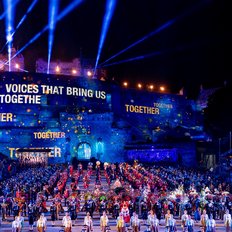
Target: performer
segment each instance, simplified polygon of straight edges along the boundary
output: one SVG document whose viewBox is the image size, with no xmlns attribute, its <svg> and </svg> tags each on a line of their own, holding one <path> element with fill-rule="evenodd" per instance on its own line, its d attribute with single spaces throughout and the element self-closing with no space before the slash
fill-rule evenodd
<svg viewBox="0 0 232 232">
<path fill-rule="evenodd" d="M 165 215 L 165 223 L 166 231 L 169 231 L 169 220 L 171 219 L 172 215 L 170 212 L 170 210 L 167 210 L 167 213 Z"/>
<path fill-rule="evenodd" d="M 199 222 L 201 217 L 200 214 L 200 212 L 198 208 L 197 207 L 194 213 L 194 218 L 195 222 Z"/>
<path fill-rule="evenodd" d="M 20 221 L 21 225 L 21 227 L 19 231 L 21 232 L 23 228 L 24 224 L 24 218 L 25 217 L 21 216 L 21 212 L 19 212 L 18 220 Z"/>
<path fill-rule="evenodd" d="M 32 204 L 30 203 L 28 206 L 28 217 L 29 225 L 30 229 L 28 230 L 33 230 L 34 220 L 35 215 L 34 214 L 34 208 Z"/>
<path fill-rule="evenodd" d="M 84 225 L 87 226 L 87 231 L 86 232 L 94 231 L 93 230 L 93 226 L 92 217 L 91 217 L 89 212 L 88 211 L 84 219 Z"/>
<path fill-rule="evenodd" d="M 225 203 L 221 197 L 219 204 L 219 219 L 223 220 L 223 217 L 226 211 L 226 207 Z"/>
<path fill-rule="evenodd" d="M 151 210 L 149 215 L 148 218 L 147 223 L 149 227 L 149 231 L 154 232 L 158 232 L 159 230 L 159 221 L 153 211 L 154 210 Z"/>
<path fill-rule="evenodd" d="M 63 197 L 64 195 L 65 205 L 64 205 L 65 207 L 67 203 L 67 199 L 69 198 L 69 190 L 67 187 L 64 191 Z"/>
<path fill-rule="evenodd" d="M 18 202 L 14 202 L 13 204 L 12 211 L 13 209 L 13 214 L 14 218 L 19 215 L 19 209 L 20 211 L 19 207 Z"/>
<path fill-rule="evenodd" d="M 124 203 L 122 208 L 121 211 L 122 215 L 123 213 L 124 222 L 126 223 L 130 223 L 130 216 L 128 207 L 126 203 Z"/>
<path fill-rule="evenodd" d="M 207 205 L 206 203 L 207 214 L 209 215 L 214 214 L 214 210 L 215 206 L 214 208 L 214 203 L 212 199 L 211 199 L 209 203 Z"/>
<path fill-rule="evenodd" d="M 186 231 L 186 225 L 187 227 L 186 222 L 188 218 L 187 210 L 184 210 L 184 213 L 181 217 L 181 224 L 182 230 L 183 232 Z"/>
<path fill-rule="evenodd" d="M 210 219 L 207 220 L 206 225 L 206 232 L 215 232 L 216 230 L 216 225 L 215 220 L 214 220 L 212 215 L 211 214 Z"/>
<path fill-rule="evenodd" d="M 134 202 L 133 201 L 129 201 L 129 205 L 128 206 L 130 217 L 134 216 L 133 215 L 134 209 Z"/>
<path fill-rule="evenodd" d="M 92 218 L 93 214 L 93 213 L 95 209 L 95 202 L 93 201 L 91 196 L 89 196 L 87 201 L 86 201 L 84 206 L 87 214 L 87 211 L 89 213 Z"/>
<path fill-rule="evenodd" d="M 146 202 L 142 200 L 141 203 L 140 208 L 141 206 L 141 212 L 143 221 L 145 222 L 146 221 L 148 217 L 148 213 L 147 204 Z"/>
<path fill-rule="evenodd" d="M 172 232 L 176 232 L 176 220 L 174 219 L 172 213 L 168 221 L 168 226 L 169 230 L 167 231 Z"/>
<path fill-rule="evenodd" d="M 229 214 L 229 210 L 227 209 L 223 217 L 224 224 L 226 229 L 226 232 L 230 232 L 230 226 L 232 226 L 231 214 Z"/>
<path fill-rule="evenodd" d="M 74 171 L 73 165 L 69 165 L 69 176 L 72 177 L 73 175 L 73 169 Z"/>
<path fill-rule="evenodd" d="M 44 215 L 44 213 L 41 213 L 41 216 L 43 220 L 45 225 L 45 230 L 47 227 L 47 219 Z"/>
<path fill-rule="evenodd" d="M 41 215 L 38 220 L 37 223 L 37 228 L 38 232 L 44 232 L 46 229 L 46 224 L 44 219 L 42 215 Z"/>
<path fill-rule="evenodd" d="M 120 205 L 118 201 L 116 199 L 113 206 L 113 216 L 115 219 L 119 216 L 120 210 Z"/>
<path fill-rule="evenodd" d="M 12 223 L 12 232 L 20 232 L 21 230 L 21 223 L 18 217 L 17 215 Z"/>
<path fill-rule="evenodd" d="M 117 224 L 116 222 L 117 232 L 124 232 L 125 224 L 124 220 L 123 215 L 121 212 L 117 218 Z"/>
<path fill-rule="evenodd" d="M 56 206 L 56 220 L 59 220 L 59 216 L 61 211 L 63 210 L 60 200 L 57 200 L 55 204 Z"/>
<path fill-rule="evenodd" d="M 76 205 L 74 201 L 73 201 L 71 202 L 70 203 L 69 208 L 69 212 L 71 216 L 71 220 L 73 221 L 73 225 L 74 224 L 77 217 L 76 209 Z"/>
<path fill-rule="evenodd" d="M 105 211 L 103 211 L 103 213 L 101 217 L 100 218 L 100 225 L 101 231 L 106 232 L 106 229 L 108 225 L 109 219 L 108 221 L 108 216 L 107 216 Z"/>
<path fill-rule="evenodd" d="M 117 188 L 121 188 L 122 186 L 122 185 L 119 179 L 116 179 L 115 183 L 113 184 L 113 188 L 116 189 Z"/>
<path fill-rule="evenodd" d="M 172 201 L 168 201 L 168 209 L 170 210 L 171 214 L 174 214 L 174 205 Z"/>
<path fill-rule="evenodd" d="M 162 206 L 160 201 L 157 201 L 154 207 L 155 209 L 155 210 L 158 220 L 161 220 L 162 212 Z"/>
<path fill-rule="evenodd" d="M 70 217 L 68 212 L 66 212 L 65 215 L 62 220 L 62 223 L 64 227 L 64 232 L 71 232 L 72 228 L 72 222 L 71 217 Z"/>
<path fill-rule="evenodd" d="M 194 225 L 194 221 L 191 217 L 191 215 L 188 215 L 188 219 L 186 220 L 186 224 L 187 232 L 193 232 Z"/>
<path fill-rule="evenodd" d="M 92 175 L 93 163 L 91 162 L 89 162 L 87 168 L 88 171 L 90 175 Z"/>
<path fill-rule="evenodd" d="M 2 220 L 5 221 L 6 219 L 6 211 L 7 207 L 6 200 L 4 199 L 1 205 L 2 213 Z"/>
<path fill-rule="evenodd" d="M 132 231 L 135 232 L 139 232 L 140 230 L 140 219 L 139 219 L 137 214 L 136 213 L 135 211 L 133 214 L 133 215 L 130 220 L 130 224 L 132 228 Z"/>
<path fill-rule="evenodd" d="M 55 202 L 52 202 L 50 208 L 50 212 L 51 216 L 52 226 L 56 225 L 55 224 L 56 216 L 56 207 Z"/>
<path fill-rule="evenodd" d="M 99 208 L 99 212 L 100 216 L 102 216 L 104 211 L 106 211 L 106 203 L 103 199 L 100 203 Z"/>
<path fill-rule="evenodd" d="M 101 163 L 102 162 L 98 161 L 97 160 L 95 168 L 96 170 L 96 174 L 97 180 L 100 175 L 100 167 Z"/>
<path fill-rule="evenodd" d="M 206 211 L 204 208 L 202 215 L 201 216 L 201 220 L 200 220 L 202 228 L 202 232 L 206 232 L 206 223 L 209 218 L 207 214 L 206 215 Z"/>
<path fill-rule="evenodd" d="M 82 176 L 83 174 L 83 166 L 80 162 L 78 165 L 78 167 L 79 175 Z"/>
</svg>

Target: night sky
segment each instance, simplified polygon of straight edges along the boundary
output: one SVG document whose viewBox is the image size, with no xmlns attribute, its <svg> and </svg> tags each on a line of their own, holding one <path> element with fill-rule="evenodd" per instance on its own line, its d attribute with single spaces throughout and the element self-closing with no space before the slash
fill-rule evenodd
<svg viewBox="0 0 232 232">
<path fill-rule="evenodd" d="M 107 67 L 109 79 L 113 79 L 119 82 L 126 80 L 134 82 L 141 80 L 147 83 L 163 83 L 168 85 L 173 91 L 177 91 L 184 86 L 188 89 L 197 88 L 202 84 L 206 87 L 218 86 L 231 79 L 231 53 L 232 31 L 230 15 L 227 11 L 228 7 L 223 0 L 155 0 L 118 0 L 105 41 L 99 63 L 103 62 L 118 52 L 152 32 L 167 22 L 173 22 L 170 26 L 140 43 L 129 50 L 108 62 L 118 62 L 158 51 L 159 55 Z M 76 57 L 92 58 L 96 59 L 102 24 L 105 12 L 105 0 L 86 0 L 57 24 L 55 32 L 52 60 L 70 61 Z M 47 24 L 48 0 L 39 0 L 36 6 L 16 33 L 14 39 L 14 45 L 18 50 L 22 47 Z M 47 59 L 47 43 L 48 33 L 44 33 L 37 41 L 27 47 L 23 52 L 25 59 L 26 70 L 34 71 L 36 58 L 42 58 Z M 22 0 L 17 5 L 15 15 L 15 26 L 25 13 L 32 1 Z M 5 23 L 3 18 L 0 22 L 0 48 L 5 45 Z M 72 1 L 68 0 L 60 0 L 60 7 L 59 12 Z M 0 2 L 0 12 L 4 12 L 3 1 Z"/>
</svg>

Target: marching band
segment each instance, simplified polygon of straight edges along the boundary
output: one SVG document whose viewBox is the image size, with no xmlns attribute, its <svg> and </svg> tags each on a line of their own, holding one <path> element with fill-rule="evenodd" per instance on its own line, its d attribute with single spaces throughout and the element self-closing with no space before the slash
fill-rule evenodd
<svg viewBox="0 0 232 232">
<path fill-rule="evenodd" d="M 66 231 L 70 232 L 77 219 L 77 216 L 80 211 L 85 211 L 86 215 L 84 219 L 84 224 L 88 231 L 93 231 L 93 214 L 97 211 L 100 216 L 100 226 L 102 231 L 106 232 L 109 225 L 109 215 L 116 219 L 116 227 L 119 232 L 124 232 L 129 227 L 134 232 L 140 231 L 142 225 L 146 226 L 147 230 L 154 232 L 158 232 L 161 224 L 165 226 L 167 232 L 176 231 L 177 226 L 176 219 L 180 220 L 181 226 L 183 232 L 193 232 L 197 223 L 200 223 L 202 232 L 214 232 L 216 227 L 216 220 L 223 220 L 226 232 L 231 230 L 232 197 L 228 183 L 218 181 L 208 174 L 200 173 L 196 171 L 169 167 L 145 167 L 141 164 L 135 163 L 131 165 L 127 163 L 122 163 L 118 165 L 105 163 L 102 171 L 101 165 L 98 161 L 94 172 L 93 163 L 88 164 L 86 171 L 81 163 L 75 168 L 71 166 L 67 167 L 58 165 L 34 168 L 29 168 L 18 173 L 13 177 L 0 183 L 0 215 L 3 221 L 10 216 L 14 217 L 12 224 L 12 230 L 17 231 L 21 231 L 23 227 L 24 217 L 28 215 L 29 229 L 32 230 L 35 223 L 38 231 L 44 231 L 46 227 L 46 221 L 43 213 L 50 214 L 52 226 L 55 226 L 57 220 L 61 219 L 61 215 L 66 211 L 62 221 Z M 95 185 L 92 191 L 89 187 L 89 180 L 95 178 Z M 103 187 L 103 178 L 106 183 L 107 191 Z M 80 183 L 83 185 L 84 189 L 80 190 Z M 164 219 L 164 223 L 160 221 Z"/>
</svg>

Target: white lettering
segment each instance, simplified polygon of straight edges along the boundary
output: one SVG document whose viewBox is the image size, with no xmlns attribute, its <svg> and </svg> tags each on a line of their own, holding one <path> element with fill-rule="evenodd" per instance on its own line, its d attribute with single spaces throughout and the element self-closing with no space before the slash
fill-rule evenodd
<svg viewBox="0 0 232 232">
<path fill-rule="evenodd" d="M 7 84 L 5 85 L 7 93 L 13 92 L 14 93 L 37 93 L 39 92 L 38 85 L 30 84 L 26 85 L 28 84 Z"/>
<path fill-rule="evenodd" d="M 61 95 L 63 92 L 64 86 L 53 86 L 45 85 L 41 85 L 43 95 L 44 94 L 54 94 Z"/>
<path fill-rule="evenodd" d="M 92 99 L 93 95 L 93 90 L 89 89 L 80 88 L 74 87 L 67 87 L 66 90 L 66 94 L 69 95 L 75 96 L 86 97 L 91 97 Z"/>
<path fill-rule="evenodd" d="M 0 113 L 0 122 L 10 122 L 8 121 L 12 122 L 13 120 L 13 114 L 11 113 Z"/>
<path fill-rule="evenodd" d="M 11 104 L 9 103 L 26 104 L 40 104 L 41 102 L 41 95 L 12 95 L 8 94 L 6 95 L 0 95 L 0 103 L 4 103 Z"/>
</svg>

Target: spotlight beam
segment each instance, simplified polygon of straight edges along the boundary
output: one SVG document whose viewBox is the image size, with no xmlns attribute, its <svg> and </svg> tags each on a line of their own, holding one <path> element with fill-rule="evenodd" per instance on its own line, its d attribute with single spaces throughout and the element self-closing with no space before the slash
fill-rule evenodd
<svg viewBox="0 0 232 232">
<path fill-rule="evenodd" d="M 26 13 L 19 22 L 18 25 L 17 25 L 15 30 L 17 30 L 22 24 L 25 20 L 27 16 L 33 9 L 38 1 L 39 0 L 34 0 L 28 8 Z"/>
<path fill-rule="evenodd" d="M 61 20 L 76 7 L 81 4 L 84 0 L 75 0 L 67 6 L 61 13 L 57 16 L 56 23 Z M 35 41 L 45 32 L 49 29 L 49 24 L 48 24 L 39 32 L 26 44 L 17 52 L 16 53 L 11 59 L 15 58 L 15 57 L 23 51 L 31 44 Z M 10 63 L 8 62 L 4 63 L 6 64 Z"/>
<path fill-rule="evenodd" d="M 116 0 L 107 0 L 106 5 L 106 11 L 104 17 L 102 28 L 100 40 L 99 45 L 96 61 L 94 71 L 94 76 L 97 68 L 101 53 L 104 43 L 107 33 L 110 23 L 111 19 L 113 15 L 116 3 Z"/>
<path fill-rule="evenodd" d="M 11 70 L 11 48 L 13 40 L 12 33 L 14 30 L 14 12 L 15 8 L 13 4 L 12 0 L 4 0 L 4 7 L 6 12 L 5 23 L 6 41 L 8 41 L 8 55 L 9 73 Z"/>
<path fill-rule="evenodd" d="M 165 29 L 173 24 L 173 20 L 171 20 L 161 26 L 159 28 L 154 31 L 153 31 L 147 35 L 135 42 L 126 48 L 117 53 L 105 61 L 101 64 L 100 65 L 104 64 L 118 56 L 123 53 L 130 49 L 139 44 L 145 40 L 156 34 Z"/>
<path fill-rule="evenodd" d="M 126 59 L 120 61 L 107 64 L 104 64 L 97 67 L 100 68 L 107 67 L 120 64 L 134 61 L 139 60 L 146 59 L 144 58 L 149 58 L 155 56 L 161 55 L 163 53 L 161 52 L 157 51 L 155 52 L 143 55 L 141 55 L 139 56 Z"/>
<path fill-rule="evenodd" d="M 28 15 L 32 10 L 38 1 L 39 0 L 34 0 L 31 4 L 27 10 L 25 14 L 20 21 L 16 27 L 16 30 L 20 27 L 25 20 Z"/>
<path fill-rule="evenodd" d="M 179 45 L 173 48 L 162 50 L 164 51 L 156 51 L 148 54 L 142 55 L 135 57 L 130 58 L 115 62 L 107 64 L 99 65 L 98 68 L 108 67 L 111 66 L 120 64 L 134 61 L 149 58 L 155 56 L 162 55 L 166 55 L 177 52 L 182 52 L 191 49 L 195 49 L 195 48 L 200 46 L 203 47 L 207 44 L 209 44 L 210 39 L 204 39 L 206 40 L 198 41 L 193 41 L 193 42 L 181 45 Z M 221 42 L 221 40 L 213 40 L 213 42 Z"/>
<path fill-rule="evenodd" d="M 7 12 L 7 10 L 5 10 L 0 16 L 0 20 L 1 20 L 6 16 Z M 12 3 L 11 7 L 15 7 L 16 5 L 20 0 L 16 0 Z"/>
<path fill-rule="evenodd" d="M 58 16 L 56 22 L 57 20 L 57 22 L 61 20 L 75 8 L 83 2 L 86 0 L 75 0 L 69 4 Z"/>
<path fill-rule="evenodd" d="M 176 17 L 171 20 L 168 21 L 153 31 L 149 33 L 140 39 L 130 45 L 124 49 L 120 51 L 106 60 L 102 63 L 100 65 L 104 64 L 118 56 L 130 49 L 144 41 L 153 36 L 159 33 L 173 25 L 175 23 L 179 21 L 189 15 L 192 14 L 197 10 L 204 4 L 207 2 L 205 1 L 197 5 L 190 8 L 180 15 Z"/>
<path fill-rule="evenodd" d="M 57 16 L 59 3 L 59 0 L 49 0 L 49 29 L 48 46 L 48 61 L 47 70 L 47 74 L 49 74 L 50 64 L 52 50 L 54 38 L 54 33 L 56 25 L 56 20 L 55 20 Z"/>
<path fill-rule="evenodd" d="M 34 0 L 27 10 L 27 11 L 23 17 L 22 17 L 20 21 L 16 27 L 15 31 L 12 33 L 11 37 L 13 37 L 16 31 L 22 24 L 25 20 L 27 16 L 32 10 L 38 1 L 39 0 Z M 3 47 L 0 52 L 0 54 L 8 43 L 8 39 L 7 41 Z"/>
</svg>

